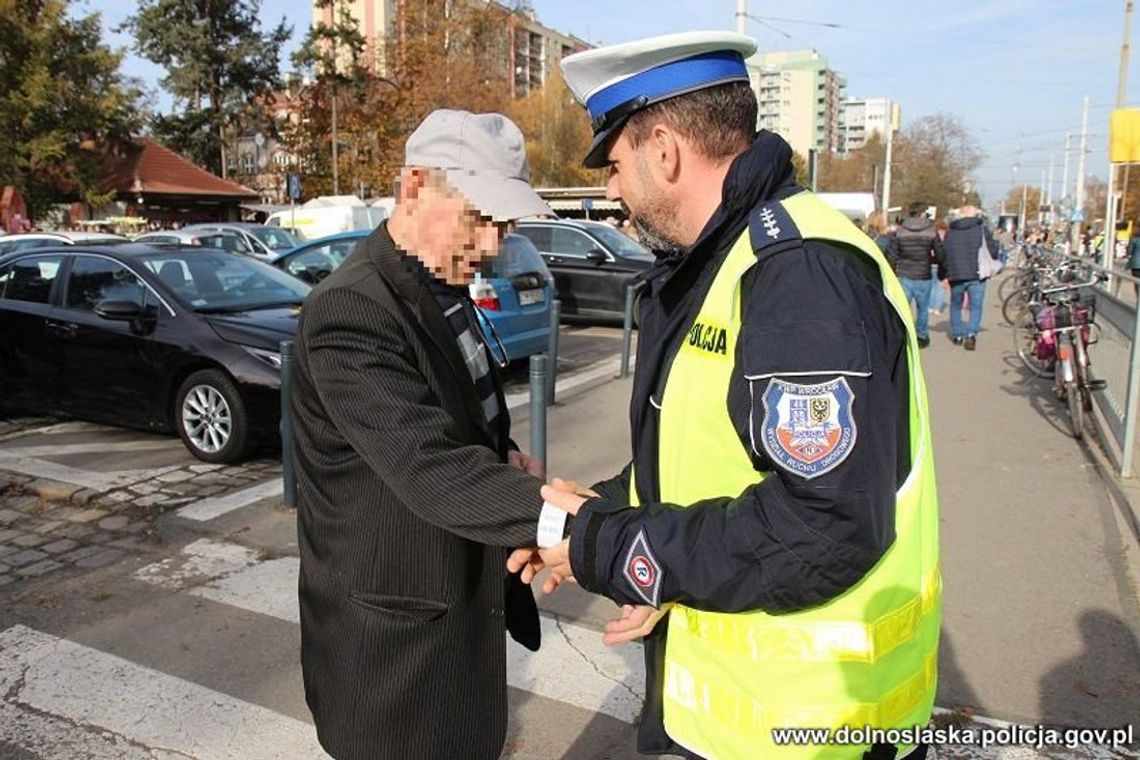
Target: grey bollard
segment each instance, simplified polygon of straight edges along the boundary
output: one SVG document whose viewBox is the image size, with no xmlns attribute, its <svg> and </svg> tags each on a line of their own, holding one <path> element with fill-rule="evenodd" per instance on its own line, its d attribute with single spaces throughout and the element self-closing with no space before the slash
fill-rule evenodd
<svg viewBox="0 0 1140 760">
<path fill-rule="evenodd" d="M 629 376 L 629 366 L 634 305 L 636 292 L 640 288 L 639 284 L 631 284 L 626 287 L 626 294 L 624 310 L 622 343 L 622 347 L 619 376 L 621 379 Z"/>
<path fill-rule="evenodd" d="M 291 409 L 293 352 L 294 342 L 284 340 L 280 345 L 281 364 L 280 368 L 281 380 L 280 394 L 281 398 L 281 417 L 280 428 L 282 451 L 283 505 L 288 508 L 296 508 L 296 481 L 294 467 L 294 442 Z"/>
<path fill-rule="evenodd" d="M 530 456 L 546 465 L 546 392 L 547 356 L 540 354 L 530 356 L 529 363 L 530 415 L 530 431 L 531 435 Z"/>
<path fill-rule="evenodd" d="M 560 317 L 560 301 L 556 299 L 552 302 L 548 347 L 549 367 L 547 383 L 546 405 L 551 406 L 555 404 L 555 388 L 557 380 L 558 368 L 559 329 Z"/>
</svg>

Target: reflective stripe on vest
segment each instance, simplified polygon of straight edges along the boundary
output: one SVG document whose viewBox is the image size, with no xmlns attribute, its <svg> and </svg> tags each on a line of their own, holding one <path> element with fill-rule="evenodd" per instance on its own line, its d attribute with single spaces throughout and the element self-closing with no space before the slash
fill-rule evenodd
<svg viewBox="0 0 1140 760">
<path fill-rule="evenodd" d="M 861 582 L 833 600 L 808 610 L 772 616 L 760 611 L 734 614 L 706 612 L 675 604 L 670 615 L 665 665 L 664 718 L 666 731 L 675 742 L 708 758 L 856 758 L 867 746 L 775 746 L 772 728 L 903 727 L 926 724 L 930 717 L 936 686 L 936 660 L 941 608 L 936 497 L 925 388 L 910 312 L 903 290 L 876 245 L 845 218 L 809 193 L 802 193 L 779 203 L 804 238 L 837 241 L 858 248 L 879 266 L 885 294 L 907 328 L 911 402 L 911 473 L 896 495 L 894 543 Z M 730 251 L 673 363 L 661 400 L 658 466 L 662 501 L 683 505 L 713 497 L 734 496 L 771 474 L 756 472 L 729 416 L 726 403 L 741 323 L 740 281 L 757 260 L 747 230 Z"/>
</svg>

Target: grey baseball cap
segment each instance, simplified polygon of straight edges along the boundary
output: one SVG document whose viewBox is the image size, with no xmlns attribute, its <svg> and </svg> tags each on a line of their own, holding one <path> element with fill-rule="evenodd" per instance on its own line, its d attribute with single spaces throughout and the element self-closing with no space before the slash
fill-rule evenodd
<svg viewBox="0 0 1140 760">
<path fill-rule="evenodd" d="M 526 157 L 524 136 L 511 120 L 498 113 L 476 114 L 465 111 L 441 109 L 430 113 L 407 140 L 404 166 L 437 168 L 444 171 L 448 182 L 464 196 L 475 208 L 495 220 L 505 221 L 545 214 L 553 215 L 552 210 L 529 185 L 529 169 Z"/>
</svg>

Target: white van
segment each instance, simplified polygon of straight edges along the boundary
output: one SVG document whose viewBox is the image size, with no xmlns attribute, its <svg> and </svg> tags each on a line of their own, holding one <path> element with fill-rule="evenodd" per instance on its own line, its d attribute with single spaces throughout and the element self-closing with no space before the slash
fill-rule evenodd
<svg viewBox="0 0 1140 760">
<path fill-rule="evenodd" d="M 287 209 L 273 213 L 266 220 L 267 225 L 291 228 L 306 240 L 310 240 L 346 231 L 361 229 L 373 229 L 388 217 L 384 207 L 367 206 L 357 199 L 355 204 L 329 204 L 318 198 L 292 210 Z"/>
</svg>

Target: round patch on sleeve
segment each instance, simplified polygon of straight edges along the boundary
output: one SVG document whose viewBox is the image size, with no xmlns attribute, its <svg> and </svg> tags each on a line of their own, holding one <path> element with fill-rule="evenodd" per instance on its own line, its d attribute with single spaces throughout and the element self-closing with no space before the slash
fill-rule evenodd
<svg viewBox="0 0 1140 760">
<path fill-rule="evenodd" d="M 854 396 L 845 378 L 840 377 L 828 382 L 809 385 L 792 383 L 772 378 L 763 396 L 764 414 L 761 437 L 764 450 L 776 465 L 793 474 L 808 479 L 818 477 L 838 467 L 853 450 L 858 435 L 852 412 Z"/>
</svg>

